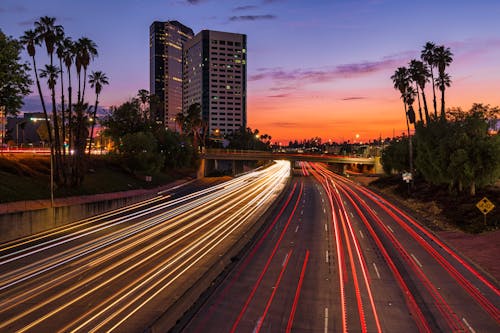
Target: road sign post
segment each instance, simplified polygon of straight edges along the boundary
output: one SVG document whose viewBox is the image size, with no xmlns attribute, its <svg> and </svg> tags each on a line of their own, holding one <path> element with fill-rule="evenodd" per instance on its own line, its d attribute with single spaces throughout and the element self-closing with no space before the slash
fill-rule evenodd
<svg viewBox="0 0 500 333">
<path fill-rule="evenodd" d="M 494 209 L 495 206 L 488 198 L 484 197 L 476 204 L 476 207 L 483 213 L 484 221 L 485 226 L 486 224 L 486 216 L 490 211 Z"/>
</svg>

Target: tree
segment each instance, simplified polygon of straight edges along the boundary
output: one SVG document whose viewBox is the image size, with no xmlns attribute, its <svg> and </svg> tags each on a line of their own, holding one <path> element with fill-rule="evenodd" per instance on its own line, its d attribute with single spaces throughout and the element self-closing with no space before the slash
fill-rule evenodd
<svg viewBox="0 0 500 333">
<path fill-rule="evenodd" d="M 405 136 L 401 138 L 393 139 L 389 144 L 382 152 L 381 161 L 383 168 L 384 172 L 389 175 L 395 172 L 401 172 L 407 169 L 409 162 L 408 137 Z"/>
<path fill-rule="evenodd" d="M 47 78 L 47 83 L 49 88 L 51 92 L 52 110 L 54 127 L 55 147 L 56 155 L 55 153 L 56 161 L 54 171 L 60 181 L 63 177 L 63 175 L 59 173 L 62 172 L 62 166 L 60 152 L 60 141 L 59 132 L 55 130 L 59 128 L 58 123 L 59 123 L 56 108 L 55 88 L 60 71 L 58 67 L 51 65 L 45 65 L 45 69 L 41 70 L 40 77 Z"/>
<path fill-rule="evenodd" d="M 60 46 L 63 60 L 67 70 L 68 80 L 68 145 L 69 151 L 71 151 L 72 145 L 72 130 L 71 132 L 73 116 L 72 115 L 72 87 L 71 72 L 71 68 L 73 64 L 75 56 L 75 47 L 73 42 L 70 37 L 66 37 L 62 42 L 62 45 Z M 66 134 L 63 127 L 63 138 L 66 139 Z M 62 106 L 63 116 L 65 112 L 63 104 Z"/>
<path fill-rule="evenodd" d="M 446 119 L 445 112 L 445 89 L 450 86 L 451 82 L 450 76 L 445 72 L 446 68 L 450 65 L 453 60 L 452 56 L 453 56 L 449 48 L 446 48 L 442 45 L 436 48 L 434 56 L 435 56 L 435 61 L 437 65 L 439 74 L 438 79 L 436 83 L 441 92 L 441 119 L 444 120 Z"/>
<path fill-rule="evenodd" d="M 176 120 L 182 129 L 182 133 L 191 137 L 193 141 L 193 146 L 198 150 L 198 142 L 202 141 L 201 136 L 206 134 L 206 129 L 204 129 L 204 123 L 201 117 L 201 106 L 198 102 L 194 104 L 190 105 L 186 113 L 179 113 L 176 118 Z"/>
<path fill-rule="evenodd" d="M 53 154 L 53 144 L 52 131 L 45 103 L 42 92 L 37 69 L 35 56 L 36 54 L 36 50 L 35 45 L 39 45 L 39 41 L 37 39 L 37 33 L 32 30 L 27 30 L 21 38 L 21 42 L 26 46 L 26 49 L 29 55 L 32 59 L 33 64 L 33 68 L 35 75 L 36 83 L 43 111 L 47 129 L 48 135 L 48 142 L 51 150 L 51 154 Z"/>
<path fill-rule="evenodd" d="M 138 92 L 137 97 L 141 104 L 141 110 L 143 113 L 143 117 L 145 118 L 149 117 L 149 116 L 146 111 L 147 110 L 149 109 L 150 98 L 150 94 L 148 90 L 144 89 L 140 89 Z"/>
<path fill-rule="evenodd" d="M 5 106 L 5 114 L 16 115 L 23 104 L 23 97 L 30 93 L 30 86 L 32 83 L 28 73 L 30 69 L 28 63 L 20 63 L 20 53 L 22 49 L 22 45 L 16 40 L 10 37 L 7 37 L 0 29 L 0 106 Z"/>
<path fill-rule="evenodd" d="M 106 127 L 106 133 L 111 137 L 115 144 L 119 144 L 122 137 L 127 134 L 146 131 L 151 128 L 151 124 L 143 119 L 138 100 L 133 98 L 132 100 L 128 101 L 117 107 L 112 107 L 108 113 L 101 122 L 101 125 Z"/>
<path fill-rule="evenodd" d="M 130 133 L 123 136 L 120 151 L 124 157 L 125 163 L 130 172 L 135 173 L 143 173 L 152 174 L 158 172 L 164 164 L 164 155 L 158 154 L 157 147 L 157 142 L 152 133 L 150 132 L 139 132 L 135 133 Z"/>
<path fill-rule="evenodd" d="M 393 82 L 394 86 L 400 93 L 404 103 L 404 105 L 407 127 L 409 142 L 409 171 L 413 173 L 413 151 L 411 135 L 410 130 L 410 122 L 414 121 L 415 117 L 413 109 L 411 105 L 413 104 L 415 91 L 410 87 L 410 73 L 406 67 L 399 67 L 391 78 Z M 407 112 L 407 105 L 410 106 Z"/>
<path fill-rule="evenodd" d="M 88 152 L 90 156 L 93 137 L 93 133 L 95 124 L 97 120 L 97 112 L 98 102 L 99 96 L 102 90 L 103 85 L 108 85 L 109 83 L 106 74 L 100 71 L 95 71 L 97 72 L 92 72 L 89 76 L 89 82 L 92 88 L 95 88 L 96 99 L 92 116 L 92 122 L 90 134 L 89 147 Z"/>
<path fill-rule="evenodd" d="M 435 115 L 435 116 L 437 120 L 437 107 L 435 91 L 435 84 L 433 68 L 436 66 L 436 61 L 435 54 L 436 46 L 435 44 L 431 42 L 427 42 L 421 52 L 421 59 L 428 64 L 428 65 L 430 69 L 432 86 L 433 96 L 433 103 Z"/>
<path fill-rule="evenodd" d="M 488 119 L 497 119 L 500 114 L 500 109 L 481 104 L 474 104 L 468 112 L 464 112 L 459 108 L 450 110 L 447 122 L 433 122 L 430 126 L 418 128 L 417 133 L 417 167 L 427 181 L 436 184 L 448 184 L 450 191 L 456 188 L 460 193 L 464 187 L 469 187 L 469 195 L 475 195 L 477 187 L 481 187 L 496 182 L 500 176 L 500 135 L 488 135 Z"/>
<path fill-rule="evenodd" d="M 417 89 L 417 97 L 419 92 L 419 88 L 422 95 L 422 99 L 424 104 L 425 120 L 426 124 L 430 122 L 430 118 L 426 99 L 425 90 L 425 85 L 429 80 L 430 72 L 427 66 L 421 61 L 420 61 L 414 59 L 410 61 L 409 67 L 410 79 L 414 82 Z M 420 120 L 423 121 L 420 103 L 420 97 L 419 100 L 419 112 Z"/>
<path fill-rule="evenodd" d="M 44 43 L 48 54 L 50 58 L 50 67 L 45 67 L 49 72 L 58 68 L 53 65 L 53 56 L 58 38 L 64 34 L 62 26 L 54 24 L 57 18 L 45 16 L 36 21 L 35 24 L 36 40 L 40 43 Z M 51 89 L 51 97 L 53 105 L 52 105 L 54 137 L 53 146 L 52 150 L 55 157 L 55 166 L 54 168 L 57 180 L 64 183 L 66 182 L 65 178 L 64 169 L 62 165 L 61 148 L 61 141 L 57 111 L 55 101 L 55 82 L 50 89 Z M 51 83 L 48 82 L 50 87 Z M 50 82 L 52 76 L 49 79 Z"/>
<path fill-rule="evenodd" d="M 59 60 L 60 78 L 61 93 L 60 98 L 61 96 L 61 129 L 62 131 L 61 136 L 61 140 L 63 147 L 62 151 L 63 159 L 65 159 L 65 155 L 64 143 L 66 139 L 66 113 L 65 106 L 64 85 L 63 64 L 63 60 L 65 56 L 66 50 L 66 46 L 64 42 L 66 39 L 63 28 L 62 30 L 61 28 L 56 36 L 56 54 Z"/>
<path fill-rule="evenodd" d="M 86 81 L 87 73 L 87 69 L 89 65 L 91 60 L 98 56 L 97 46 L 95 42 L 86 37 L 82 37 L 77 41 L 75 45 L 76 49 L 76 56 L 78 65 L 84 70 L 83 90 L 81 96 L 81 101 L 83 102 L 85 94 Z M 80 74 L 78 74 L 79 78 L 79 91 L 78 95 L 80 100 Z"/>
</svg>

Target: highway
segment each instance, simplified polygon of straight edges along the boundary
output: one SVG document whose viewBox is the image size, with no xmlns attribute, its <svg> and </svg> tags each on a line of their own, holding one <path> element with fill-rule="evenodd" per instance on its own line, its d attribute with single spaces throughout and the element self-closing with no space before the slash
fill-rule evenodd
<svg viewBox="0 0 500 333">
<path fill-rule="evenodd" d="M 188 288 L 216 264 L 221 256 L 250 229 L 257 219 L 272 204 L 288 183 L 290 168 L 289 162 L 278 162 L 266 169 L 255 171 L 221 184 L 189 194 L 180 196 L 168 191 L 150 200 L 10 243 L 0 245 L 0 332 L 111 332 L 142 332 L 180 298 Z"/>
<path fill-rule="evenodd" d="M 500 294 L 497 285 L 479 272 L 475 267 L 415 221 L 412 217 L 373 192 L 331 172 L 322 164 L 302 163 L 302 177 L 295 177 L 289 193 L 279 204 L 280 209 L 253 247 L 203 304 L 189 315 L 189 322 L 176 330 L 187 332 L 434 332 L 498 332 L 500 328 Z"/>
<path fill-rule="evenodd" d="M 143 332 L 159 321 L 170 309 L 183 300 L 188 290 L 222 263 L 221 259 L 239 239 L 243 239 L 259 217 L 270 208 L 264 224 L 243 254 L 233 257 L 234 266 L 179 322 L 174 331 L 195 332 L 496 332 L 500 330 L 500 292 L 496 281 L 492 281 L 466 259 L 449 247 L 407 213 L 366 188 L 333 173 L 324 164 L 303 162 L 291 180 L 289 162 L 278 161 L 274 165 L 208 188 L 189 193 L 180 188 L 165 192 L 147 201 L 0 246 L 0 332 Z M 175 322 L 180 316 L 169 318 Z"/>
</svg>

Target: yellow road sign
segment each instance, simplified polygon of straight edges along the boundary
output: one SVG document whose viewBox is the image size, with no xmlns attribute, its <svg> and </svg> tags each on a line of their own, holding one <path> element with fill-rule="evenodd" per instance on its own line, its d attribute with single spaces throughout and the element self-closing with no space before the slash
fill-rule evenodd
<svg viewBox="0 0 500 333">
<path fill-rule="evenodd" d="M 476 206 L 484 215 L 488 214 L 491 210 L 493 210 L 495 206 L 488 198 L 485 197 L 479 201 L 476 205 Z"/>
</svg>

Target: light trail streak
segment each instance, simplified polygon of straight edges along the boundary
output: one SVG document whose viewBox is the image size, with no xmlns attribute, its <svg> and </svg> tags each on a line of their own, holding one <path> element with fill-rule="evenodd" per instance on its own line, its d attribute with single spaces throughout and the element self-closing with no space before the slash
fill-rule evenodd
<svg viewBox="0 0 500 333">
<path fill-rule="evenodd" d="M 405 282 L 387 251 L 359 207 L 350 195 L 341 187 L 340 189 L 351 203 L 368 230 L 381 252 L 402 290 L 409 308 L 413 313 L 418 327 L 421 332 L 430 332 L 430 329 L 424 316 Z M 334 191 L 330 190 L 330 186 L 327 177 L 333 177 L 333 173 L 323 167 L 313 164 L 316 177 L 321 183 L 324 178 L 323 187 L 326 182 L 327 194 L 332 198 Z M 339 202 L 345 204 L 345 200 L 341 200 L 339 190 L 331 180 Z M 341 232 L 336 232 L 337 236 Z M 342 297 L 342 287 L 341 289 L 341 299 Z M 347 330 L 346 325 L 344 330 Z M 340 274 L 340 268 L 339 270 L 339 276 Z"/>
<path fill-rule="evenodd" d="M 283 263 L 282 268 L 278 277 L 274 285 L 274 287 L 270 296 L 267 302 L 264 310 L 256 330 L 256 333 L 260 332 L 261 329 L 270 307 L 280 284 L 285 271 L 288 265 L 293 250 L 291 248 L 287 254 L 286 259 L 287 260 Z"/>
<path fill-rule="evenodd" d="M 210 194 L 204 193 L 206 198 L 197 198 L 199 206 L 188 203 L 183 204 L 191 210 L 198 210 L 192 214 L 188 212 L 178 213 L 176 217 L 169 216 L 155 217 L 146 220 L 150 223 L 155 219 L 169 221 L 169 225 L 161 226 L 159 220 L 155 226 L 156 231 L 149 233 L 145 232 L 154 230 L 151 225 L 140 225 L 139 229 L 127 229 L 128 232 L 134 230 L 136 239 L 132 241 L 130 234 L 120 233 L 112 234 L 114 245 L 107 248 L 115 248 L 112 252 L 104 253 L 104 243 L 99 244 L 100 248 L 92 255 L 79 253 L 81 262 L 74 261 L 73 264 L 77 263 L 78 269 L 88 269 L 107 264 L 115 257 L 132 249 L 139 246 L 139 250 L 124 258 L 100 269 L 97 273 L 72 285 L 56 295 L 47 297 L 44 301 L 37 305 L 0 324 L 0 327 L 5 327 L 39 309 L 79 288 L 105 274 L 110 273 L 113 269 L 117 269 L 122 265 L 127 265 L 115 274 L 90 290 L 80 292 L 76 298 L 70 300 L 58 308 L 52 310 L 23 328 L 22 331 L 27 330 L 65 309 L 132 270 L 159 256 L 163 252 L 175 245 L 179 245 L 190 236 L 215 223 L 210 232 L 204 233 L 205 237 L 201 242 L 200 237 L 196 238 L 197 244 L 189 243 L 183 246 L 184 252 L 176 252 L 173 257 L 169 257 L 165 262 L 171 266 L 178 263 L 177 271 L 182 270 L 169 285 L 194 265 L 192 264 L 185 268 L 185 262 L 179 262 L 203 244 L 204 253 L 201 249 L 196 252 L 198 257 L 191 256 L 189 262 L 192 263 L 197 262 L 222 242 L 233 231 L 245 224 L 252 214 L 264 208 L 260 207 L 275 196 L 283 180 L 289 176 L 289 170 L 284 162 L 278 162 L 275 166 L 259 173 L 262 180 L 256 179 L 252 182 L 236 181 L 232 182 L 233 187 L 224 182 L 224 186 L 219 186 L 218 196 L 214 197 L 215 193 Z M 155 235 L 160 235 L 162 231 L 170 233 L 145 247 L 141 247 L 140 233 L 148 239 L 153 239 Z M 122 302 L 125 298 L 108 306 L 109 310 L 114 304 L 119 309 L 124 308 L 140 300 L 146 294 L 142 294 L 123 306 Z M 128 316 L 122 317 L 116 327 L 122 323 L 150 300 L 160 291 L 151 296 L 133 311 Z M 203 211 L 207 211 L 206 216 L 210 220 L 203 223 L 195 220 L 200 214 L 199 208 L 204 205 Z M 57 281 L 56 286 L 69 280 L 72 276 L 68 273 Z M 162 244 L 168 244 L 144 257 L 140 257 Z M 225 220 L 221 212 L 225 210 L 231 211 L 231 207 L 233 211 Z M 138 285 L 147 286 L 144 281 L 145 273 L 141 278 L 137 279 Z M 94 257 L 90 265 L 85 265 L 83 259 Z M 102 321 L 100 327 L 112 319 L 109 315 L 106 320 Z M 241 203 L 245 201 L 245 197 L 253 198 L 241 207 Z M 126 245 L 119 243 L 127 238 L 130 243 Z M 222 234 L 224 238 L 218 239 L 214 232 Z M 194 221 L 183 226 L 181 225 L 190 219 Z M 113 318 L 119 315 L 120 311 L 115 310 Z M 142 259 L 131 264 L 134 257 Z M 44 291 L 40 287 L 38 296 Z M 211 248 L 207 250 L 208 244 L 213 244 Z M 100 308 L 104 305 L 97 304 L 96 308 Z M 6 311 L 2 307 L 0 312 Z M 95 320 L 102 320 L 95 316 Z M 236 208 L 239 203 L 241 208 Z M 203 196 L 198 193 L 197 197 Z M 209 204 L 210 198 L 213 202 Z M 218 240 L 217 244 L 212 243 Z M 148 292 L 152 291 L 151 286 Z"/>
<path fill-rule="evenodd" d="M 464 329 L 457 317 L 455 313 L 451 308 L 428 278 L 416 264 L 413 260 L 410 259 L 411 255 L 410 255 L 392 233 L 387 231 L 386 226 L 377 215 L 374 214 L 365 201 L 360 198 L 350 187 L 343 185 L 342 184 L 341 189 L 348 197 L 353 205 L 357 205 L 346 192 L 350 192 L 365 209 L 381 228 L 395 246 L 396 250 L 400 253 L 402 257 L 415 274 L 422 282 L 425 287 L 434 300 L 437 308 L 452 330 L 460 330 Z"/>
<path fill-rule="evenodd" d="M 110 236 L 106 235 L 65 251 L 25 266 L 17 270 L 12 271 L 3 276 L 3 280 L 0 284 L 0 291 L 50 270 L 58 267 L 82 256 L 86 255 L 103 247 L 111 245 L 115 241 L 119 241 L 134 234 L 179 215 L 232 192 L 240 188 L 242 182 L 247 179 L 244 179 L 237 182 L 233 181 L 229 182 L 231 186 L 224 183 L 226 186 L 219 185 L 215 186 L 221 190 L 215 194 L 213 189 L 208 189 L 197 192 L 167 203 L 156 206 L 142 212 L 137 212 L 129 216 L 114 219 L 110 221 L 104 226 L 91 227 L 89 231 L 85 230 L 79 231 L 75 237 L 66 236 L 58 242 L 50 241 L 48 246 L 40 245 L 35 245 L 36 249 L 16 257 L 13 257 L 0 263 L 0 265 L 9 262 L 21 259 L 29 255 L 49 249 L 94 233 L 132 220 L 178 204 L 184 202 L 188 202 L 184 206 L 176 208 L 173 210 L 160 215 L 155 216 L 153 220 L 145 220 L 138 225 L 134 225 L 119 231 L 120 234 Z M 193 198 L 199 198 L 192 201 L 187 201 Z M 246 177 L 252 177 L 255 175 L 250 174 Z"/>
<path fill-rule="evenodd" d="M 286 329 L 286 333 L 291 333 L 291 331 L 298 303 L 303 282 L 310 253 L 307 249 L 306 252 L 298 283 L 294 298 L 292 305 L 292 307 L 288 321 Z"/>
<path fill-rule="evenodd" d="M 355 186 L 358 190 L 374 200 L 377 205 L 385 211 L 419 243 L 450 275 L 453 278 L 462 286 L 487 313 L 500 324 L 500 310 L 485 297 L 482 293 L 478 293 L 476 287 L 447 260 L 427 241 L 420 235 L 413 230 L 410 225 L 414 227 L 441 247 L 446 252 L 493 292 L 498 296 L 500 291 L 488 281 L 440 240 L 399 209 L 381 197 L 370 191 L 361 187 Z M 449 316 L 453 317 L 454 324 L 462 329 L 464 327 L 453 312 Z M 394 212 L 396 212 L 405 218 L 409 222 L 407 223 L 397 216 Z"/>
<path fill-rule="evenodd" d="M 195 249 L 195 246 L 203 245 L 203 247 L 183 262 L 191 262 L 188 268 L 192 267 L 197 262 L 201 260 L 207 252 L 206 248 L 210 246 L 209 251 L 217 245 L 241 225 L 245 222 L 245 218 L 236 214 L 231 218 L 225 220 L 224 224 L 210 230 L 211 231 L 195 241 L 193 246 L 185 249 L 182 254 L 173 262 L 163 267 L 158 266 L 154 269 L 143 275 L 149 277 L 145 280 L 138 279 L 131 284 L 135 287 L 129 291 L 125 288 L 115 294 L 114 299 L 123 291 L 127 291 L 127 293 L 120 297 L 89 319 L 71 331 L 76 331 L 81 329 L 86 325 L 100 316 L 105 314 L 108 310 L 117 305 L 136 290 L 142 290 L 140 294 L 126 304 L 121 304 L 118 309 L 111 314 L 106 316 L 99 324 L 88 332 L 94 332 L 98 330 L 112 319 L 117 316 L 131 306 L 134 302 L 138 301 L 157 286 L 163 286 L 140 304 L 127 312 L 111 329 L 107 329 L 108 332 L 113 330 L 136 312 L 162 290 L 173 283 L 182 274 L 179 274 L 172 278 L 168 279 L 177 269 L 170 272 L 165 276 L 161 275 L 165 270 Z M 245 213 L 245 217 L 250 215 L 254 212 L 248 210 L 250 203 L 240 209 L 240 213 Z M 144 290 L 146 283 L 154 280 L 157 279 L 153 285 Z M 220 218 L 225 213 L 223 212 L 213 218 L 214 221 Z M 222 229 L 227 226 L 231 227 L 230 231 Z M 233 224 L 232 221 L 237 221 L 237 224 Z M 107 303 L 103 301 L 101 304 Z M 187 270 L 186 268 L 182 273 Z"/>
<path fill-rule="evenodd" d="M 299 192 L 298 197 L 293 208 L 292 212 L 291 212 L 286 224 L 283 229 L 267 261 L 256 282 L 253 287 L 245 303 L 233 325 L 231 329 L 231 333 L 236 332 L 237 327 L 248 307 L 254 295 L 264 276 L 267 271 L 274 256 L 280 244 L 300 202 L 301 197 L 303 192 L 303 188 L 304 186 L 302 182 Z"/>
</svg>

